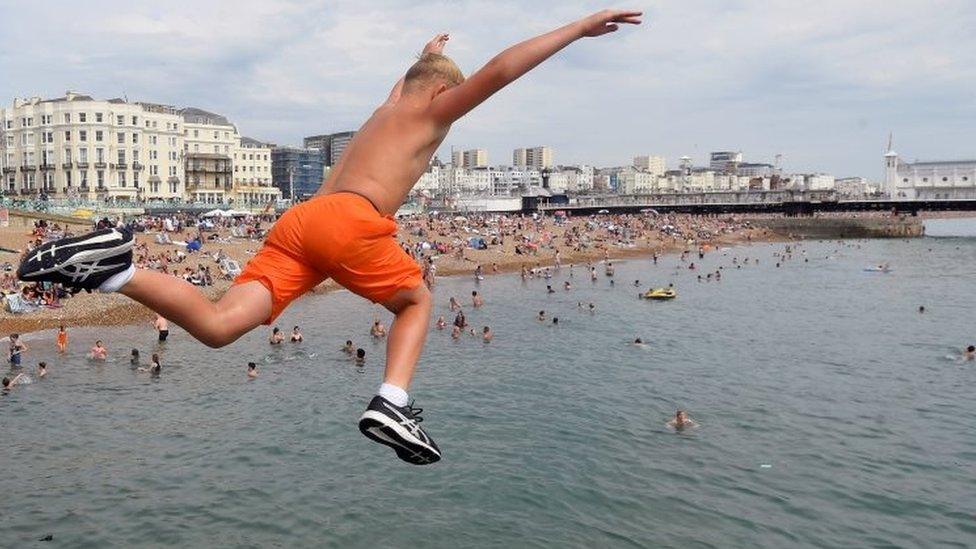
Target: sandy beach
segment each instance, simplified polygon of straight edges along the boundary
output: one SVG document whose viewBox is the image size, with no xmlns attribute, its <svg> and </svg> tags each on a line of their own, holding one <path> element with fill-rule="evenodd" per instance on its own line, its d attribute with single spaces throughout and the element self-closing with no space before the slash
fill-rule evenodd
<svg viewBox="0 0 976 549">
<path fill-rule="evenodd" d="M 725 246 L 751 241 L 765 241 L 783 238 L 763 229 L 738 228 L 727 233 L 718 232 L 711 238 L 689 240 L 675 236 L 663 235 L 651 230 L 638 231 L 623 244 L 605 228 L 594 228 L 589 218 L 576 218 L 560 224 L 549 222 L 537 227 L 552 244 L 532 249 L 531 253 L 517 253 L 516 248 L 524 239 L 509 237 L 483 250 L 463 246 L 463 258 L 452 252 L 434 256 L 437 277 L 470 274 L 481 264 L 485 275 L 554 265 L 558 249 L 562 265 L 585 264 L 609 258 L 646 257 L 654 253 L 662 254 L 696 249 L 698 245 Z M 62 301 L 60 308 L 43 308 L 28 314 L 16 315 L 3 311 L 0 320 L 0 333 L 23 333 L 65 326 L 102 326 L 125 325 L 152 320 L 153 314 L 147 308 L 119 294 L 80 294 Z M 201 253 L 191 254 L 184 263 L 173 267 L 181 269 L 187 266 L 208 265 L 213 267 L 217 264 L 209 254 L 221 251 L 244 266 L 260 247 L 262 240 L 231 237 L 229 229 L 223 228 L 214 231 L 220 236 L 221 242 L 205 243 Z M 468 238 L 485 233 L 485 227 L 478 228 L 451 221 L 439 223 L 437 241 L 450 241 L 459 249 Z M 22 251 L 31 239 L 31 223 L 26 219 L 24 223 L 12 222 L 10 227 L 0 227 L 0 247 Z M 150 254 L 174 252 L 178 245 L 155 243 L 155 231 L 136 235 L 137 244 L 145 244 Z M 406 220 L 400 222 L 399 241 L 412 247 L 426 239 L 415 234 L 418 221 Z M 215 279 L 214 285 L 203 289 L 213 299 L 219 298 L 231 285 L 231 280 Z M 566 237 L 574 232 L 588 234 L 587 247 L 565 245 Z M 313 293 L 324 293 L 339 288 L 329 279 L 314 289 Z M 20 256 L 10 253 L 0 254 L 0 263 L 9 262 L 16 266 Z M 71 231 L 77 234 L 89 230 L 89 224 L 71 225 Z M 188 237 L 189 231 L 170 235 L 173 241 Z M 691 223 L 694 218 L 682 218 L 675 223 Z M 702 223 L 719 223 L 713 219 L 701 218 Z"/>
</svg>

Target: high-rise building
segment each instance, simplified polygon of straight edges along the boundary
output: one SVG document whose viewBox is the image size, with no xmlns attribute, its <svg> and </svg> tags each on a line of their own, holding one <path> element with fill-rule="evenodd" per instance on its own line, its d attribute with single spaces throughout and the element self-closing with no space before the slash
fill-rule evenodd
<svg viewBox="0 0 976 549">
<path fill-rule="evenodd" d="M 545 168 L 551 168 L 553 165 L 553 152 L 551 148 L 547 146 L 541 146 L 529 148 L 521 148 L 513 150 L 513 165 L 522 168 L 529 168 L 537 170 L 541 170 Z"/>
<path fill-rule="evenodd" d="M 272 177 L 274 186 L 278 188 L 284 198 L 292 199 L 292 189 L 294 193 L 294 199 L 299 200 L 305 199 L 314 195 L 322 184 L 323 170 L 325 163 L 325 155 L 323 151 L 317 148 L 275 147 L 272 151 Z"/>
<path fill-rule="evenodd" d="M 471 169 L 488 167 L 488 161 L 487 150 L 478 148 L 480 149 L 458 150 L 452 150 L 452 164 L 456 167 Z"/>
<path fill-rule="evenodd" d="M 323 151 L 325 157 L 326 165 L 331 167 L 336 165 L 350 142 L 356 134 L 355 130 L 336 133 L 311 136 L 304 138 L 303 142 L 304 148 L 314 148 Z"/>
<path fill-rule="evenodd" d="M 656 177 L 663 177 L 666 171 L 666 161 L 664 157 L 651 155 L 643 155 L 634 157 L 633 166 L 638 169 L 650 173 Z"/>
<path fill-rule="evenodd" d="M 94 199 L 177 199 L 183 196 L 184 184 L 182 121 L 173 107 L 145 103 L 131 103 L 124 99 L 98 100 L 86 95 L 66 91 L 63 97 L 45 100 L 38 97 L 14 101 L 12 108 L 0 108 L 0 186 L 5 194 L 40 195 Z"/>
</svg>

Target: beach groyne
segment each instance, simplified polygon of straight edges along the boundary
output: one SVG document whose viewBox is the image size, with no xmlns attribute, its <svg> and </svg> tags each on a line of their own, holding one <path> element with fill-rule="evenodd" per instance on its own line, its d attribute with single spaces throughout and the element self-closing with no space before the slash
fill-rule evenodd
<svg viewBox="0 0 976 549">
<path fill-rule="evenodd" d="M 782 217 L 784 218 L 765 218 L 750 220 L 753 225 L 764 228 L 772 232 L 785 236 L 804 238 L 830 239 L 837 238 L 910 238 L 924 236 L 924 226 L 922 220 L 916 217 L 860 218 Z"/>
</svg>

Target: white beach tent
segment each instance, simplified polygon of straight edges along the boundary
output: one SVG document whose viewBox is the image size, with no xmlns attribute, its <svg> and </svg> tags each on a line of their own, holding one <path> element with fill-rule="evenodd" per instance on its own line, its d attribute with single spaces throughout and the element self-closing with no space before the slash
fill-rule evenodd
<svg viewBox="0 0 976 549">
<path fill-rule="evenodd" d="M 200 216 L 206 218 L 217 217 L 228 217 L 229 213 L 219 209 L 215 209 L 204 213 Z"/>
</svg>

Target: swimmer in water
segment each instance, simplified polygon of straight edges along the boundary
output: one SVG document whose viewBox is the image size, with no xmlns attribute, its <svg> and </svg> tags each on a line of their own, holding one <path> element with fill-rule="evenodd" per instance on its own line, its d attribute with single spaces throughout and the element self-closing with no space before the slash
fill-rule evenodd
<svg viewBox="0 0 976 549">
<path fill-rule="evenodd" d="M 255 362 L 249 362 L 247 370 L 247 377 L 251 379 L 258 377 L 258 373 L 257 366 Z"/>
<path fill-rule="evenodd" d="M 371 328 L 370 332 L 371 336 L 378 339 L 385 337 L 387 333 L 384 325 L 377 318 Z"/>
<path fill-rule="evenodd" d="M 166 318 L 158 314 L 153 324 L 158 333 L 158 342 L 161 343 L 165 342 L 167 340 L 169 333 L 168 322 Z"/>
<path fill-rule="evenodd" d="M 491 342 L 493 338 L 493 333 L 490 328 L 489 326 L 484 326 L 483 329 L 482 338 L 485 343 Z"/>
<path fill-rule="evenodd" d="M 151 375 L 158 376 L 161 372 L 161 365 L 160 360 L 158 354 L 154 353 L 152 356 L 149 371 Z"/>
<path fill-rule="evenodd" d="M 546 320 L 545 313 L 545 311 L 544 310 L 540 310 L 538 313 L 537 320 L 541 322 Z"/>
<path fill-rule="evenodd" d="M 132 349 L 130 356 L 130 366 L 138 366 L 140 363 L 140 354 L 138 349 Z"/>
<path fill-rule="evenodd" d="M 93 346 L 90 351 L 90 358 L 97 360 L 106 360 L 107 356 L 107 350 L 102 344 L 102 340 L 97 340 Z"/>
<path fill-rule="evenodd" d="M 476 308 L 480 307 L 485 304 L 483 298 L 479 295 L 477 291 L 472 291 L 472 307 Z"/>
<path fill-rule="evenodd" d="M 642 338 L 638 337 L 634 339 L 633 345 L 638 346 L 646 346 L 646 345 L 642 340 Z"/>
<path fill-rule="evenodd" d="M 925 307 L 923 306 L 919 306 L 918 311 L 920 314 L 924 314 L 925 312 Z"/>
<path fill-rule="evenodd" d="M 972 361 L 976 360 L 976 346 L 970 344 L 964 351 L 962 356 L 963 360 L 968 361 Z"/>
<path fill-rule="evenodd" d="M 19 384 L 23 384 L 27 383 L 29 378 L 26 377 L 24 373 L 19 373 L 11 379 L 6 377 L 2 378 L 2 388 L 5 392 Z"/>
<path fill-rule="evenodd" d="M 274 327 L 271 335 L 269 339 L 269 344 L 274 345 L 280 345 L 284 339 L 283 335 L 278 327 Z"/>
<path fill-rule="evenodd" d="M 294 343 L 303 341 L 303 337 L 299 330 L 299 326 L 294 326 L 293 331 L 290 336 L 290 341 Z"/>
<path fill-rule="evenodd" d="M 352 355 L 355 351 L 355 347 L 353 346 L 353 342 L 350 340 L 346 340 L 345 344 L 341 348 L 342 351 L 349 355 Z"/>
<path fill-rule="evenodd" d="M 452 328 L 451 337 L 456 340 L 460 338 L 461 334 L 461 329 L 459 326 L 455 325 Z"/>
<path fill-rule="evenodd" d="M 552 321 L 552 325 L 554 326 L 558 326 L 559 322 L 559 318 L 557 317 L 553 317 Z"/>
<path fill-rule="evenodd" d="M 564 290 L 568 291 L 571 290 L 571 284 L 569 281 L 565 281 L 564 284 Z"/>
<path fill-rule="evenodd" d="M 38 378 L 44 378 L 47 374 L 47 367 L 46 362 L 41 361 L 38 365 L 37 374 Z"/>
<path fill-rule="evenodd" d="M 551 285 L 547 285 L 547 293 L 550 294 L 556 293 L 555 292 Z"/>
<path fill-rule="evenodd" d="M 64 326 L 60 325 L 57 335 L 56 343 L 58 348 L 58 352 L 62 353 L 66 352 L 68 341 L 68 335 Z"/>
<path fill-rule="evenodd" d="M 355 365 L 365 365 L 365 359 L 366 353 L 364 349 L 360 348 L 356 349 Z"/>
<path fill-rule="evenodd" d="M 450 311 L 454 311 L 459 310 L 462 308 L 456 298 L 452 296 L 449 301 L 449 307 Z"/>
<path fill-rule="evenodd" d="M 20 367 L 23 352 L 28 351 L 28 346 L 20 340 L 19 334 L 14 333 L 9 336 L 8 360 L 11 368 L 16 368 Z"/>
<path fill-rule="evenodd" d="M 442 315 L 438 317 L 436 324 L 436 329 L 440 330 L 444 329 L 446 326 L 446 322 L 443 315 Z"/>
<path fill-rule="evenodd" d="M 677 410 L 674 418 L 667 422 L 667 426 L 679 431 L 683 430 L 683 429 L 696 427 L 699 425 L 689 417 L 686 414 L 683 410 Z"/>
</svg>

